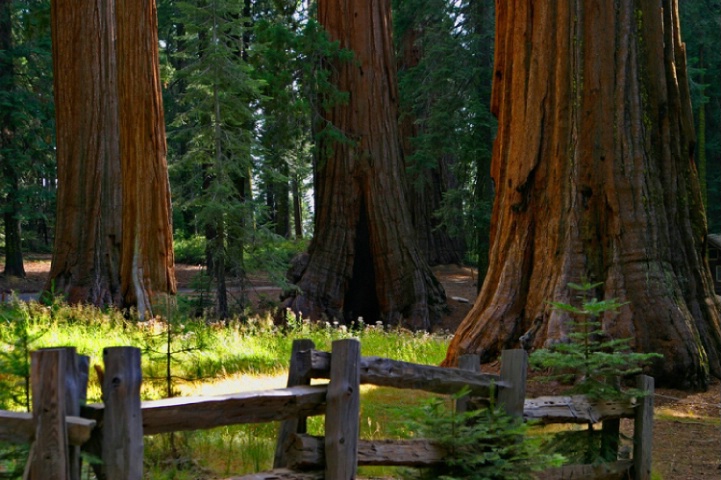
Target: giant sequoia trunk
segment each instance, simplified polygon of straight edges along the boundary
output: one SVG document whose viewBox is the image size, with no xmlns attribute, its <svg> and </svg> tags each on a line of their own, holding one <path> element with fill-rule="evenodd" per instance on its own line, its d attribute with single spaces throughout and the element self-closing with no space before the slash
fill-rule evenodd
<svg viewBox="0 0 721 480">
<path fill-rule="evenodd" d="M 355 51 L 354 61 L 333 65 L 333 80 L 339 89 L 350 92 L 348 104 L 335 104 L 324 112 L 325 118 L 345 135 L 350 142 L 334 142 L 326 136 L 320 142 L 320 151 L 329 154 L 320 160 L 317 170 L 317 209 L 314 235 L 307 260 L 296 276 L 299 293 L 285 301 L 285 306 L 312 318 L 328 317 L 350 321 L 362 316 L 366 322 L 382 321 L 415 329 L 428 329 L 436 323 L 445 304 L 445 294 L 422 257 L 416 245 L 404 195 L 404 172 L 397 127 L 397 92 L 392 41 L 390 0 L 340 1 L 320 0 L 318 4 L 319 19 L 334 40 L 340 41 L 341 47 Z"/>
<path fill-rule="evenodd" d="M 521 1 L 497 2 L 496 54 L 492 109 L 500 121 L 491 167 L 497 190 L 493 211 L 489 273 L 474 306 L 460 326 L 450 346 L 445 365 L 455 364 L 459 354 L 482 351 L 484 359 L 494 358 L 501 349 L 517 346 L 522 335 L 535 348 L 568 338 L 568 316 L 553 310 L 545 301 L 574 302 L 566 284 L 585 280 L 602 283 L 595 293 L 598 298 L 615 298 L 626 303 L 617 315 L 607 314 L 601 319 L 604 330 L 616 338 L 631 338 L 636 350 L 661 353 L 665 357 L 652 368 L 661 383 L 687 387 L 705 387 L 709 373 L 720 375 L 721 334 L 718 303 L 713 294 L 708 267 L 704 259 L 706 225 L 693 158 L 694 136 L 686 72 L 685 50 L 680 38 L 676 1 L 667 0 L 615 2 L 589 0 L 540 3 Z"/>
<path fill-rule="evenodd" d="M 142 316 L 149 308 L 152 292 L 175 292 L 167 167 L 165 157 L 165 136 L 158 74 L 157 33 L 154 2 L 138 0 L 123 3 L 116 16 L 115 2 L 111 0 L 73 2 L 54 0 L 52 4 L 53 57 L 57 131 L 58 185 L 55 249 L 47 290 L 64 294 L 69 302 L 87 302 L 97 305 L 136 306 Z"/>
</svg>

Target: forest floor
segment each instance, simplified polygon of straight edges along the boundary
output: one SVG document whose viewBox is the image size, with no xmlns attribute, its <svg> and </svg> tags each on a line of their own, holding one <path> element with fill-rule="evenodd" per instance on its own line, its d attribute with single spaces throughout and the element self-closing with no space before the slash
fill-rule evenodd
<svg viewBox="0 0 721 480">
<path fill-rule="evenodd" d="M 707 478 L 721 478 L 721 384 L 717 379 L 706 392 L 689 392 L 671 389 L 657 388 L 655 396 L 655 417 L 653 441 L 653 467 L 656 477 L 665 480 L 693 480 Z M 440 329 L 452 332 L 470 309 L 476 294 L 476 276 L 472 269 L 453 265 L 434 267 L 434 272 L 447 291 L 449 313 L 444 319 Z M 28 255 L 25 262 L 26 278 L 22 279 L 0 277 L 0 294 L 11 290 L 18 293 L 34 293 L 43 288 L 49 271 L 50 255 Z M 254 276 L 249 279 L 252 289 L 249 296 L 255 305 L 277 299 L 280 290 L 262 276 Z M 176 275 L 180 292 L 191 291 L 193 277 L 199 272 L 200 267 L 189 265 L 176 265 Z M 529 385 L 529 396 L 553 395 L 558 393 L 554 384 L 536 382 L 531 374 Z M 632 420 L 623 420 L 622 431 L 629 436 L 633 429 Z M 484 365 L 484 370 L 493 370 L 497 365 Z"/>
</svg>

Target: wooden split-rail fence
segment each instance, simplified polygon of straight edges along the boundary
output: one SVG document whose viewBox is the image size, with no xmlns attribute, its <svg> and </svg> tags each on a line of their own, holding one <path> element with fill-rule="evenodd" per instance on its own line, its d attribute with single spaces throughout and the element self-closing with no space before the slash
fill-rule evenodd
<svg viewBox="0 0 721 480">
<path fill-rule="evenodd" d="M 104 349 L 103 404 L 83 405 L 88 375 L 88 358 L 77 355 L 73 347 L 38 350 L 31 355 L 32 414 L 0 411 L 0 441 L 31 443 L 24 479 L 80 479 L 80 450 L 100 458 L 102 463 L 93 467 L 99 479 L 138 480 L 143 477 L 143 436 L 245 423 L 281 422 L 274 460 L 274 471 L 243 476 L 233 480 L 312 479 L 348 480 L 355 477 L 358 465 L 376 465 L 425 467 L 442 464 L 445 453 L 441 447 L 428 440 L 368 441 L 359 439 L 360 384 L 367 384 L 450 394 L 469 388 L 469 397 L 458 400 L 457 408 L 462 410 L 479 397 L 487 399 L 495 392 L 496 402 L 510 414 L 548 423 L 602 424 L 605 441 L 602 454 L 610 462 L 600 465 L 571 465 L 548 470 L 539 476 L 546 479 L 650 479 L 653 411 L 653 378 L 639 375 L 637 387 L 649 393 L 635 402 L 592 402 L 582 395 L 525 399 L 527 355 L 522 349 L 502 352 L 500 375 L 480 373 L 478 356 L 463 356 L 459 368 L 441 368 L 360 355 L 360 343 L 352 338 L 333 342 L 331 353 L 318 351 L 310 340 L 294 341 L 287 388 L 209 397 L 185 397 L 140 402 L 141 369 L 139 349 L 131 347 L 114 347 Z M 619 445 L 619 419 L 634 418 L 633 457 L 629 460 L 617 460 Z M 322 438 L 306 435 L 306 417 L 325 414 L 325 433 Z M 311 379 L 328 379 L 329 383 L 312 385 Z"/>
</svg>

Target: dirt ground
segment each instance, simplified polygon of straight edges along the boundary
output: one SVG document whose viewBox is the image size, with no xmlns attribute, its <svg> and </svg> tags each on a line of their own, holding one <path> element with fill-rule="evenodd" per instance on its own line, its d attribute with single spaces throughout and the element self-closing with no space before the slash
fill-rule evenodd
<svg viewBox="0 0 721 480">
<path fill-rule="evenodd" d="M 663 480 L 721 479 L 721 383 L 715 381 L 707 392 L 697 393 L 668 389 L 657 389 L 655 397 L 655 417 L 653 447 L 654 470 Z M 434 268 L 434 272 L 445 288 L 448 299 L 449 313 L 444 319 L 441 328 L 452 332 L 470 309 L 476 294 L 476 273 L 470 268 L 448 265 Z M 26 258 L 25 268 L 27 276 L 23 279 L 0 277 L 0 293 L 12 291 L 19 293 L 37 292 L 44 286 L 50 266 L 50 255 L 37 255 Z M 277 298 L 279 291 L 261 276 L 249 279 L 253 291 L 249 296 L 257 302 Z M 193 277 L 200 271 L 200 267 L 188 265 L 176 265 L 176 277 L 181 291 L 190 289 Z M 534 396 L 556 394 L 548 384 L 535 384 L 532 375 L 529 387 Z M 623 420 L 622 432 L 630 435 L 633 429 L 632 422 Z"/>
</svg>

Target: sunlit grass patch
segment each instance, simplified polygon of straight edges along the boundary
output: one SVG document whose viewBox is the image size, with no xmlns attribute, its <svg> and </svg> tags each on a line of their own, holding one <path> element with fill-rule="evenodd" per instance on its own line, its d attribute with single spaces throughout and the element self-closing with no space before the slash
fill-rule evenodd
<svg viewBox="0 0 721 480">
<path fill-rule="evenodd" d="M 662 421 L 669 421 L 695 423 L 701 423 L 709 425 L 721 425 L 721 418 L 717 416 L 711 416 L 701 415 L 689 409 L 683 412 L 678 405 L 673 408 L 657 407 L 654 412 L 654 419 Z"/>
</svg>

